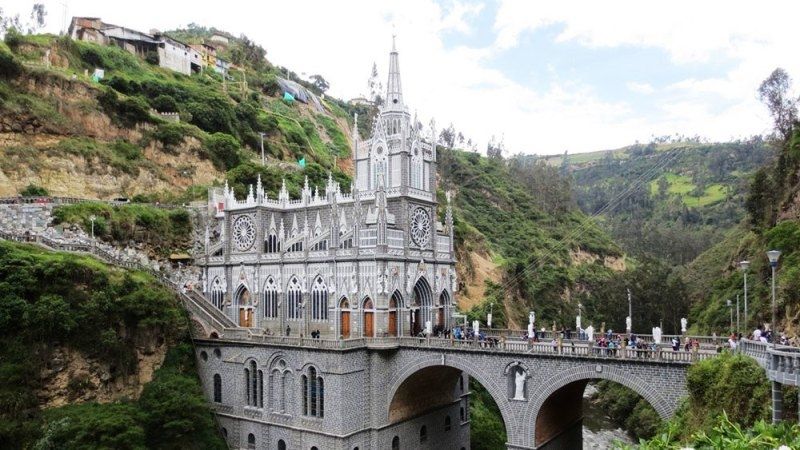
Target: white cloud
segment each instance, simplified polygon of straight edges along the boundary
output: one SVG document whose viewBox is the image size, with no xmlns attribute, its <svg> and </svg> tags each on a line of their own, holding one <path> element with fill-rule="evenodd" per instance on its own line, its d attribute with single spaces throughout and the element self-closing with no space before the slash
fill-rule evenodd
<svg viewBox="0 0 800 450">
<path fill-rule="evenodd" d="M 633 92 L 643 94 L 651 94 L 656 91 L 653 86 L 649 83 L 645 82 L 634 82 L 632 81 L 627 83 L 627 87 Z"/>
<path fill-rule="evenodd" d="M 152 28 L 169 29 L 192 22 L 245 34 L 268 49 L 268 59 L 300 73 L 321 73 L 331 84 L 331 94 L 347 99 L 364 93 L 372 61 L 377 61 L 381 76 L 385 76 L 392 33 L 396 33 L 406 101 L 425 124 L 433 116 L 441 127 L 452 121 L 458 129 L 479 141 L 482 149 L 491 134 L 504 134 L 507 147 L 514 152 L 560 153 L 567 149 L 572 153 L 619 146 L 661 134 L 700 134 L 716 140 L 759 132 L 768 128 L 769 121 L 754 95 L 758 85 L 776 66 L 783 66 L 792 74 L 800 74 L 800 59 L 794 58 L 796 42 L 789 3 L 687 2 L 550 2 L 502 1 L 494 25 L 497 37 L 487 48 L 445 47 L 441 39 L 444 33 L 474 33 L 473 19 L 486 12 L 483 4 L 457 1 L 439 5 L 433 0 L 336 2 L 305 0 L 254 3 L 232 0 L 222 5 L 212 1 L 172 2 L 141 0 L 135 4 L 84 0 L 71 0 L 68 15 L 89 15 L 143 30 Z M 676 65 L 701 64 L 723 57 L 733 62 L 733 69 L 705 79 L 689 79 L 655 90 L 647 79 L 629 83 L 627 88 L 643 93 L 651 92 L 655 112 L 641 113 L 623 98 L 613 101 L 602 101 L 597 87 L 574 81 L 561 73 L 549 72 L 550 85 L 535 87 L 516 82 L 490 64 L 490 58 L 503 51 L 514 51 L 523 33 L 557 23 L 562 29 L 556 40 L 574 42 L 590 47 L 621 48 L 632 46 L 666 50 Z M 60 28 L 63 3 L 59 0 L 46 0 L 51 30 Z M 5 0 L 3 8 L 26 16 L 34 1 Z M 552 67 L 545 58 L 541 65 Z"/>
</svg>

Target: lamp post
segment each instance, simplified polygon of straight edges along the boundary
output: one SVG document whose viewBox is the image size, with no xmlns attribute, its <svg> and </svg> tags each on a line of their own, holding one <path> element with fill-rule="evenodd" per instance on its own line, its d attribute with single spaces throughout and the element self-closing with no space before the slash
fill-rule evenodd
<svg viewBox="0 0 800 450">
<path fill-rule="evenodd" d="M 768 259 L 770 263 L 771 268 L 772 282 L 772 326 L 771 324 L 772 332 L 772 346 L 774 347 L 776 338 L 777 338 L 776 334 L 777 330 L 776 321 L 776 292 L 775 275 L 776 269 L 781 252 L 778 250 L 771 250 L 767 252 Z"/>
<path fill-rule="evenodd" d="M 730 311 L 730 329 L 733 330 L 733 314 L 732 303 L 730 299 L 728 299 L 727 301 L 726 299 L 726 304 Z"/>
<path fill-rule="evenodd" d="M 91 235 L 93 246 L 94 244 L 94 237 L 95 239 L 94 230 L 94 224 L 96 220 L 96 216 L 94 215 L 90 215 L 89 219 L 91 223 Z"/>
<path fill-rule="evenodd" d="M 264 144 L 264 139 L 265 133 L 263 132 L 259 132 L 260 137 L 260 141 L 261 159 L 262 166 L 265 166 Z"/>
<path fill-rule="evenodd" d="M 749 320 L 748 310 L 747 289 L 747 272 L 750 264 L 748 260 L 743 260 L 739 262 L 740 271 L 742 270 L 744 278 L 744 322 L 745 334 L 749 333 L 748 332 Z"/>
<path fill-rule="evenodd" d="M 737 294 L 736 301 L 736 333 L 737 335 L 740 331 L 740 309 L 739 294 Z"/>
</svg>

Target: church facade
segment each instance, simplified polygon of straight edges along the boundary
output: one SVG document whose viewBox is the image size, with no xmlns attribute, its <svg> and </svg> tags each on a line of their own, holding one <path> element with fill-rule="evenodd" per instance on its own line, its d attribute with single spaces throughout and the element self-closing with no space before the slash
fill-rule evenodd
<svg viewBox="0 0 800 450">
<path fill-rule="evenodd" d="M 245 198 L 237 198 L 227 185 L 210 191 L 206 251 L 201 263 L 204 298 L 237 325 L 236 336 L 273 336 L 341 341 L 366 338 L 367 345 L 344 351 L 314 352 L 266 344 L 267 340 L 218 339 L 198 343 L 198 366 L 209 402 L 214 406 L 222 431 L 232 448 L 308 449 L 423 448 L 469 448 L 467 376 L 458 374 L 460 389 L 448 384 L 441 393 L 412 409 L 415 397 L 401 393 L 392 417 L 376 412 L 387 400 L 380 388 L 393 370 L 392 351 L 369 348 L 369 338 L 425 336 L 450 327 L 455 306 L 456 273 L 453 240 L 453 220 L 449 194 L 440 212 L 437 194 L 435 134 L 433 124 L 425 137 L 403 101 L 397 51 L 391 50 L 386 98 L 373 123 L 369 139 L 362 140 L 353 126 L 354 182 L 347 193 L 329 176 L 325 186 L 312 188 L 306 180 L 299 199 L 291 199 L 284 184 L 276 199 L 267 197 L 259 179 Z M 447 434 L 438 437 L 433 433 L 446 425 Z M 412 417 L 403 411 L 425 411 Z"/>
<path fill-rule="evenodd" d="M 268 198 L 259 182 L 244 199 L 237 199 L 229 188 L 210 192 L 209 205 L 215 219 L 207 237 L 207 254 L 203 270 L 204 290 L 207 299 L 241 327 L 263 330 L 275 335 L 308 336 L 318 330 L 321 336 L 334 338 L 408 336 L 448 327 L 454 306 L 455 270 L 452 214 L 448 199 L 442 224 L 437 219 L 436 149 L 433 131 L 426 142 L 403 102 L 397 52 L 392 52 L 386 100 L 373 124 L 370 138 L 362 141 L 353 127 L 355 186 L 346 194 L 330 176 L 322 191 L 305 183 L 300 199 L 290 199 L 284 185 L 276 199 Z"/>
</svg>

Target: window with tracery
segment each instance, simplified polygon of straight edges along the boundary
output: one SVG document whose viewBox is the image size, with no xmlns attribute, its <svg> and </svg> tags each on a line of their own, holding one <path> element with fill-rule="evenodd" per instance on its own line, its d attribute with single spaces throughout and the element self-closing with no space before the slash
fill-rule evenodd
<svg viewBox="0 0 800 450">
<path fill-rule="evenodd" d="M 219 278 L 217 278 L 212 282 L 211 292 L 212 304 L 218 309 L 222 310 L 224 306 L 224 291 L 221 283 Z"/>
<path fill-rule="evenodd" d="M 321 277 L 317 277 L 312 287 L 311 297 L 312 303 L 312 320 L 319 321 L 323 321 L 328 319 L 328 291 L 326 285 Z"/>
<path fill-rule="evenodd" d="M 314 367 L 310 367 L 307 372 L 302 377 L 302 395 L 303 403 L 302 407 L 303 415 L 322 418 L 324 415 L 324 381 L 322 377 L 318 375 L 317 371 Z"/>
<path fill-rule="evenodd" d="M 291 320 L 297 320 L 302 319 L 302 297 L 301 286 L 297 278 L 292 278 L 287 289 L 286 295 L 287 305 L 287 318 Z"/>
<path fill-rule="evenodd" d="M 272 277 L 269 277 L 266 281 L 263 292 L 264 316 L 267 318 L 278 318 L 278 289 L 277 285 Z"/>
</svg>

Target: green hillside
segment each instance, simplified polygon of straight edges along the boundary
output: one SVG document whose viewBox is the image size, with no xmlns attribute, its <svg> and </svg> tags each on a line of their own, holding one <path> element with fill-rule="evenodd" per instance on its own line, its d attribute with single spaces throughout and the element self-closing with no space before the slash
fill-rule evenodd
<svg viewBox="0 0 800 450">
<path fill-rule="evenodd" d="M 0 298 L 0 445 L 3 449 L 31 448 L 190 448 L 223 449 L 226 445 L 216 433 L 211 411 L 205 403 L 194 367 L 194 354 L 189 340 L 187 318 L 171 290 L 161 286 L 148 274 L 112 268 L 90 257 L 48 252 L 33 246 L 1 241 L 0 246 L 0 284 L 3 294 Z M 155 369 L 151 382 L 139 386 L 139 372 Z"/>
<path fill-rule="evenodd" d="M 695 142 L 678 142 L 632 146 L 617 150 L 559 157 L 560 170 L 571 175 L 577 204 L 586 214 L 600 214 L 605 228 L 626 252 L 636 256 L 654 257 L 676 265 L 688 263 L 713 244 L 723 239 L 725 232 L 738 224 L 745 215 L 744 205 L 750 178 L 754 171 L 773 158 L 774 149 L 759 137 L 748 140 L 726 143 L 706 144 Z M 546 158 L 547 164 L 554 165 L 554 158 Z"/>
</svg>

